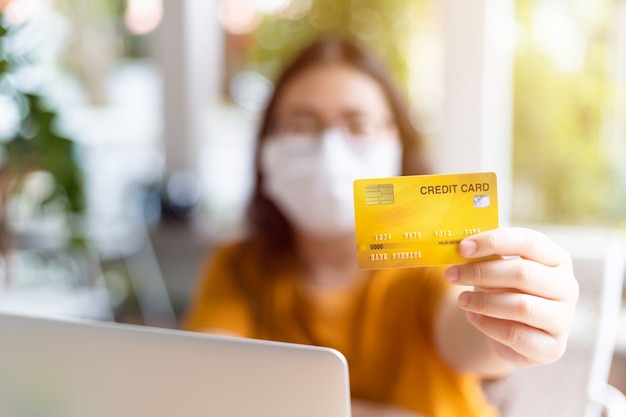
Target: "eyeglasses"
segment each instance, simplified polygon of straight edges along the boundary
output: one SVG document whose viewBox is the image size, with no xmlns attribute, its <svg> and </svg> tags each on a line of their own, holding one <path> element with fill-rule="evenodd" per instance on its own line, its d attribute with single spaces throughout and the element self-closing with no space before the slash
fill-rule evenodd
<svg viewBox="0 0 626 417">
<path fill-rule="evenodd" d="M 320 118 L 315 115 L 309 114 L 299 114 L 278 121 L 276 128 L 278 133 L 294 134 L 304 134 L 316 136 L 320 136 L 324 131 L 331 127 L 338 128 L 351 137 L 357 139 L 372 140 L 392 134 L 396 131 L 396 126 L 391 120 L 381 121 L 376 121 L 368 117 L 360 115 L 350 116 L 339 119 L 331 123 L 325 123 Z"/>
</svg>

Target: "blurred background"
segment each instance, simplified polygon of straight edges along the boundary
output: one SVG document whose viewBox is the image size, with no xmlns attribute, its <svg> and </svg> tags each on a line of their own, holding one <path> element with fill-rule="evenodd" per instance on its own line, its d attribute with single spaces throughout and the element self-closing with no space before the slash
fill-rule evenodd
<svg viewBox="0 0 626 417">
<path fill-rule="evenodd" d="M 167 327 L 178 326 L 201 264 L 217 241 L 238 237 L 246 228 L 242 221 L 252 182 L 251 162 L 256 124 L 280 68 L 303 46 L 321 34 L 340 34 L 358 39 L 382 58 L 409 100 L 415 126 L 422 132 L 436 172 L 494 170 L 499 176 L 503 224 L 541 224 L 617 230 L 626 229 L 626 0 L 509 0 L 468 2 L 459 0 L 0 0 L 0 310 L 67 315 Z"/>
</svg>

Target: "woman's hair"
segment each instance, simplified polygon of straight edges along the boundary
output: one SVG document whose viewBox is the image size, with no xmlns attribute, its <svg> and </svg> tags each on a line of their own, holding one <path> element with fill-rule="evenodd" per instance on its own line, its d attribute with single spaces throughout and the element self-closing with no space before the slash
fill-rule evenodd
<svg viewBox="0 0 626 417">
<path fill-rule="evenodd" d="M 307 47 L 285 68 L 277 80 L 273 94 L 269 101 L 261 121 L 260 128 L 257 135 L 255 164 L 256 180 L 248 210 L 249 225 L 254 236 L 259 240 L 265 252 L 278 254 L 290 249 L 293 242 L 292 228 L 285 217 L 269 198 L 263 192 L 263 176 L 260 170 L 259 155 L 262 142 L 275 130 L 275 111 L 277 103 L 287 84 L 309 69 L 324 64 L 343 64 L 370 76 L 382 89 L 392 112 L 394 122 L 397 128 L 403 149 L 402 175 L 415 175 L 429 173 L 423 158 L 421 137 L 412 125 L 404 99 L 392 81 L 388 72 L 380 61 L 353 42 L 344 39 L 328 38 L 318 40 Z"/>
</svg>

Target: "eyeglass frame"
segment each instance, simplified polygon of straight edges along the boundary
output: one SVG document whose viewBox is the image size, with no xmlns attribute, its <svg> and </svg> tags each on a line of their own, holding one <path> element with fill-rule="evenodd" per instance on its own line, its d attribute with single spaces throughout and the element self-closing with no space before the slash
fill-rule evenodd
<svg viewBox="0 0 626 417">
<path fill-rule="evenodd" d="M 380 133 L 383 132 L 397 135 L 398 128 L 390 116 L 386 120 L 375 123 L 360 113 L 350 113 L 339 117 L 335 117 L 329 122 L 324 122 L 321 117 L 312 112 L 300 111 L 289 117 L 287 121 L 278 119 L 273 125 L 272 132 L 275 134 L 311 134 L 316 137 L 320 137 L 326 131 L 333 128 L 338 129 L 343 133 L 352 138 L 369 139 L 375 139 L 381 137 Z M 298 118 L 312 124 L 304 128 L 298 127 L 296 121 Z M 291 122 L 294 126 L 288 126 Z M 363 126 L 358 126 L 360 122 Z M 368 123 L 363 124 L 364 120 Z"/>
</svg>

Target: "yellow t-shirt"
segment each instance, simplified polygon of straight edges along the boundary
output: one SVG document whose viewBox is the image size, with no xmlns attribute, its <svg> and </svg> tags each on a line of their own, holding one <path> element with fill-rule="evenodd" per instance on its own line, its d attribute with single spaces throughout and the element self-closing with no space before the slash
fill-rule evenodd
<svg viewBox="0 0 626 417">
<path fill-rule="evenodd" d="M 201 285 L 189 310 L 184 328 L 195 331 L 218 329 L 228 330 L 246 337 L 331 347 L 343 352 L 349 364 L 352 397 L 400 406 L 431 417 L 496 417 L 497 412 L 486 400 L 477 377 L 456 373 L 440 360 L 434 346 L 432 328 L 436 305 L 447 287 L 441 268 L 392 269 L 372 271 L 371 275 L 358 286 L 320 296 L 301 291 L 297 280 L 298 270 L 294 259 L 268 260 L 262 258 L 256 244 L 247 241 L 217 251 L 201 281 Z"/>
</svg>

